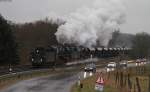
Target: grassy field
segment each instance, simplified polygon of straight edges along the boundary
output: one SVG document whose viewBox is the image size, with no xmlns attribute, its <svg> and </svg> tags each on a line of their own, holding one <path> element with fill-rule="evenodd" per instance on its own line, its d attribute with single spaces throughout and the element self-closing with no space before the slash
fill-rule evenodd
<svg viewBox="0 0 150 92">
<path fill-rule="evenodd" d="M 129 92 L 130 89 L 130 91 L 131 92 L 138 92 L 138 88 L 140 88 L 141 92 L 150 92 L 149 87 L 150 89 L 150 65 L 145 65 L 147 66 L 143 66 L 131 68 L 124 70 L 120 70 L 109 73 L 104 74 L 105 81 L 104 92 Z M 76 83 L 72 88 L 71 92 L 97 92 L 94 89 L 96 80 L 98 76 L 96 73 L 95 75 L 91 77 L 84 80 L 82 80 L 83 86 L 82 90 Z M 136 79 L 138 79 L 139 82 L 138 83 Z M 130 88 L 130 86 L 131 87 L 131 91 Z"/>
<path fill-rule="evenodd" d="M 132 87 L 131 92 L 135 92 L 136 91 L 137 92 L 138 88 L 137 84 L 137 80 L 135 79 L 138 79 L 141 92 L 150 92 L 150 64 L 148 64 L 144 66 L 134 67 L 136 68 L 132 68 L 126 69 L 128 70 L 124 73 L 128 73 L 130 75 L 130 79 L 132 83 Z"/>
<path fill-rule="evenodd" d="M 83 82 L 83 87 L 81 90 L 80 88 L 77 84 L 77 83 L 73 86 L 71 92 L 98 92 L 94 90 L 96 80 L 98 76 L 99 75 L 95 75 L 93 76 L 81 81 L 82 84 Z M 114 82 L 110 80 L 107 80 L 107 76 L 103 76 L 106 78 L 104 79 L 108 81 L 105 82 L 104 92 L 117 92 L 116 88 L 114 87 L 116 86 L 110 86 L 114 84 Z"/>
</svg>

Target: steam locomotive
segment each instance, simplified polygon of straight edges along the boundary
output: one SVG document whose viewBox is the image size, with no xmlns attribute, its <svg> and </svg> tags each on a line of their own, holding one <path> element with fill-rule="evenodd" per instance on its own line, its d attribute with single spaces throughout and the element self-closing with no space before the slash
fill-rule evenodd
<svg viewBox="0 0 150 92">
<path fill-rule="evenodd" d="M 60 65 L 64 65 L 68 62 L 70 62 L 81 59 L 85 59 L 90 58 L 91 54 L 93 57 L 94 58 L 104 58 L 115 57 L 119 55 L 120 53 L 127 54 L 128 54 L 128 53 L 130 49 L 128 48 L 88 48 L 72 46 L 51 46 L 47 48 L 39 47 L 35 48 L 31 53 L 30 58 L 32 60 L 30 60 L 32 64 L 32 66 L 51 66 Z"/>
</svg>

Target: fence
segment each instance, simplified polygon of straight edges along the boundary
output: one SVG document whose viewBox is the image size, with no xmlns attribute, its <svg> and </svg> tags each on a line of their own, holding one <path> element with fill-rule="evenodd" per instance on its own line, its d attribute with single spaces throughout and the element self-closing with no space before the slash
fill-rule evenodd
<svg viewBox="0 0 150 92">
<path fill-rule="evenodd" d="M 130 68 L 126 70 L 120 70 L 113 72 L 107 74 L 107 78 L 111 80 L 115 80 L 115 82 L 116 88 L 120 90 L 120 92 L 150 92 L 150 74 L 149 74 L 150 72 L 148 67 L 144 66 L 140 66 L 138 67 Z"/>
</svg>

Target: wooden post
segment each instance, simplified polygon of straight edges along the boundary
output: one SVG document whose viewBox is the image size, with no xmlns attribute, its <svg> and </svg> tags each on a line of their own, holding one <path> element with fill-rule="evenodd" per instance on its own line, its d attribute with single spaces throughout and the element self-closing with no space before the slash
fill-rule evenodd
<svg viewBox="0 0 150 92">
<path fill-rule="evenodd" d="M 107 80 L 111 79 L 110 78 L 110 72 L 108 72 L 107 75 Z"/>
<path fill-rule="evenodd" d="M 136 92 L 136 85 L 134 83 L 134 92 Z"/>
<path fill-rule="evenodd" d="M 150 92 L 150 74 L 148 80 L 149 80 L 148 87 L 148 92 Z"/>
<path fill-rule="evenodd" d="M 130 79 L 130 75 L 128 73 L 128 84 L 129 92 L 131 92 L 132 87 L 132 83 Z"/>
<path fill-rule="evenodd" d="M 123 87 L 123 72 L 121 72 L 120 75 L 120 87 Z"/>
<path fill-rule="evenodd" d="M 118 70 L 115 77 L 115 84 L 119 83 L 118 82 Z"/>
<path fill-rule="evenodd" d="M 124 76 L 124 85 L 126 88 L 127 77 L 126 73 Z"/>
<path fill-rule="evenodd" d="M 136 77 L 136 80 L 138 92 L 141 92 L 141 88 L 139 83 L 139 79 L 140 78 Z"/>
</svg>

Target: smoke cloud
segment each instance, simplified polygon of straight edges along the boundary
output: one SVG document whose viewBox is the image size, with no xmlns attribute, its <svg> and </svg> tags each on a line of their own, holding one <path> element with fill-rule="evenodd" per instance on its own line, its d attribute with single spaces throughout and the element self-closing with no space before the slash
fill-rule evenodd
<svg viewBox="0 0 150 92">
<path fill-rule="evenodd" d="M 75 12 L 71 13 L 67 19 L 65 24 L 62 25 L 58 28 L 56 33 L 55 34 L 59 43 L 66 44 L 64 43 L 71 44 L 75 44 L 80 46 L 89 47 L 96 46 L 98 45 L 107 47 L 107 46 L 109 42 L 112 37 L 112 32 L 119 28 L 121 24 L 125 22 L 125 10 L 123 5 L 121 1 L 117 0 L 95 0 L 93 4 L 91 6 L 87 7 L 83 7 L 79 9 Z"/>
</svg>

